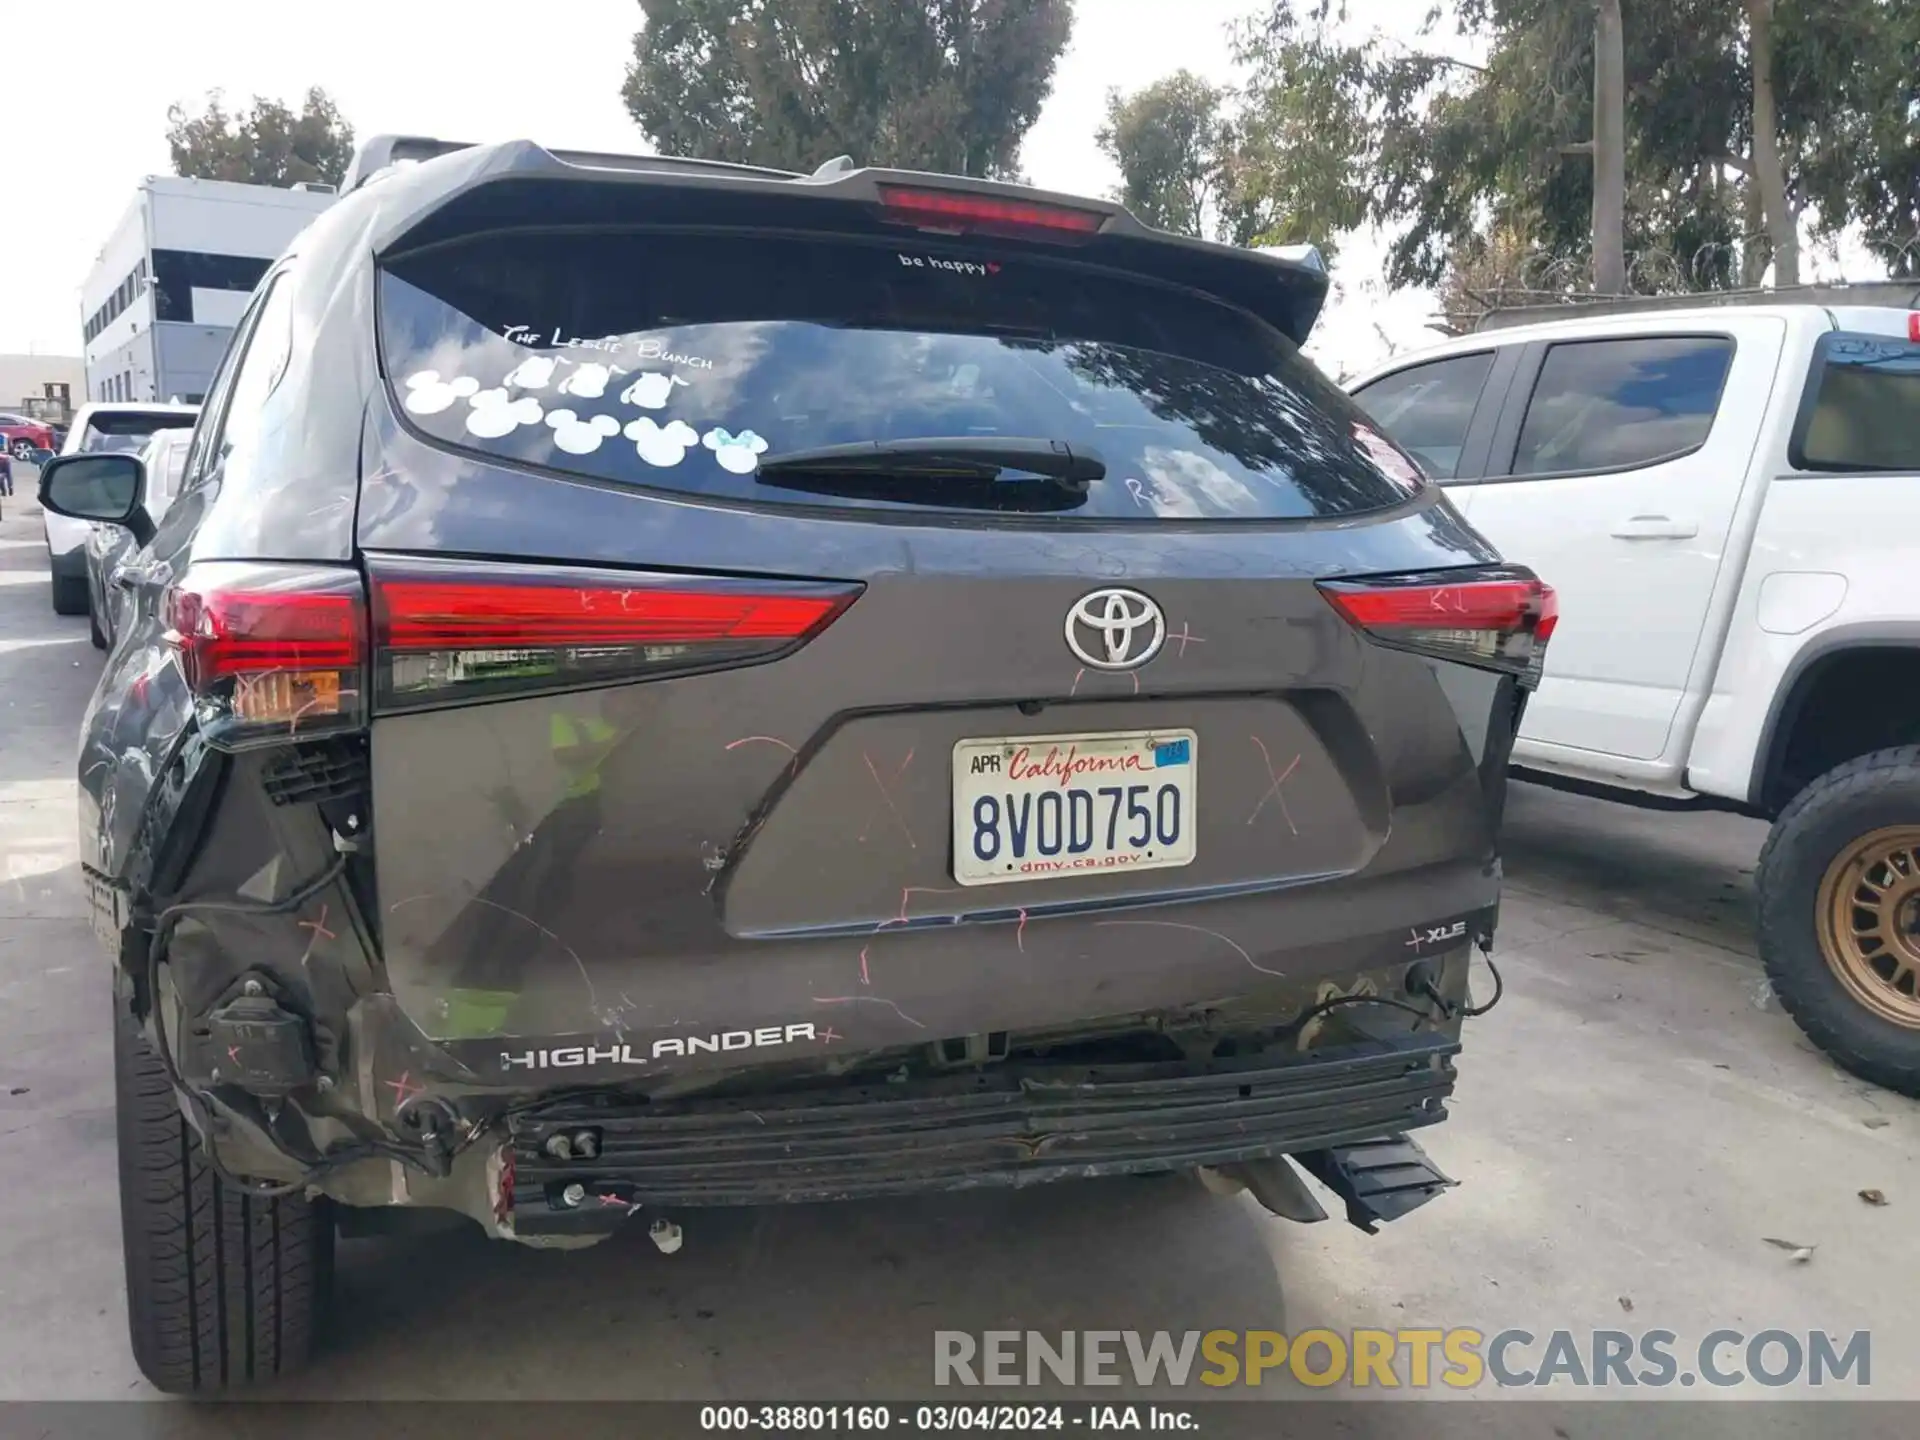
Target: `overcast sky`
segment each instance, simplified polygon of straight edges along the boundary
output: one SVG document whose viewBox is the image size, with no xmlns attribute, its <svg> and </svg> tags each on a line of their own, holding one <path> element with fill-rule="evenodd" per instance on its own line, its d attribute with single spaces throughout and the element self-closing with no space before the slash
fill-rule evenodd
<svg viewBox="0 0 1920 1440">
<path fill-rule="evenodd" d="M 0 223 L 0 353 L 79 353 L 79 285 L 143 176 L 171 168 L 164 136 L 166 107 L 220 88 L 234 105 L 258 93 L 296 102 L 311 84 L 327 88 L 361 137 L 384 132 L 422 133 L 473 141 L 531 138 L 557 148 L 617 150 L 643 144 L 618 95 L 640 13 L 633 0 L 585 0 L 529 6 L 522 0 L 473 0 L 451 9 L 399 0 L 339 0 L 288 9 L 251 0 L 94 0 L 70 13 L 99 43 L 54 39 L 66 22 L 47 10 L 36 27 L 9 26 L 11 52 L 0 80 L 0 135 L 8 138 L 7 216 Z M 1058 66 L 1053 94 L 1024 148 L 1022 162 L 1034 184 L 1063 191 L 1104 195 L 1118 178 L 1093 141 L 1109 86 L 1133 90 L 1182 67 L 1222 82 L 1234 78 L 1227 32 L 1231 22 L 1265 8 L 1259 0 L 1079 0 L 1072 42 Z M 1388 293 L 1379 285 L 1379 237 L 1361 236 L 1344 243 L 1336 273 L 1336 299 L 1311 347 L 1335 373 L 1429 342 L 1430 294 Z M 1369 26 L 1411 42 L 1431 0 L 1369 0 L 1357 8 Z M 1449 53 L 1475 58 L 1449 35 Z"/>
</svg>

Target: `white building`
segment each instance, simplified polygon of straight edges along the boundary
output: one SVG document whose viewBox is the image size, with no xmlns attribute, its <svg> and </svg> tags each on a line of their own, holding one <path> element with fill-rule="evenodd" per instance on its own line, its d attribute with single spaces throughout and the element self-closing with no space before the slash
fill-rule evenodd
<svg viewBox="0 0 1920 1440">
<path fill-rule="evenodd" d="M 154 176 L 146 178 L 95 263 L 81 292 L 87 401 L 202 401 L 233 327 L 261 276 L 306 225 L 337 197 L 329 190 L 262 186 L 189 178 Z"/>
</svg>

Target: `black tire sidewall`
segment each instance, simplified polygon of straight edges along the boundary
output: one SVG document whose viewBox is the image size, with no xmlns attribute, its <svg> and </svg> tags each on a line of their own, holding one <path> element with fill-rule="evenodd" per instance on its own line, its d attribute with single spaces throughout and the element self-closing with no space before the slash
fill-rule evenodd
<svg viewBox="0 0 1920 1440">
<path fill-rule="evenodd" d="M 1873 1014 L 1852 995 L 1828 963 L 1819 937 L 1819 887 L 1830 864 L 1864 835 L 1891 826 L 1920 824 L 1920 756 L 1910 749 L 1866 756 L 1815 780 L 1782 814 L 1764 848 L 1755 876 L 1759 897 L 1759 948 L 1768 979 L 1785 1008 L 1819 1046 L 1851 1072 L 1910 1095 L 1920 1086 L 1920 1030 L 1904 1028 Z"/>
<path fill-rule="evenodd" d="M 153 1142 L 157 1117 L 153 1104 L 141 1092 L 145 1070 L 158 1064 L 131 1011 L 131 989 L 121 972 L 115 975 L 113 1050 L 116 1114 L 117 1161 L 129 1334 L 137 1365 L 151 1377 L 162 1364 L 150 1337 L 159 1301 L 155 1292 L 153 1240 L 143 1219 L 153 1203 L 142 1184 L 142 1158 Z"/>
<path fill-rule="evenodd" d="M 131 983 L 123 970 L 115 972 L 114 1065 L 119 1178 L 129 1338 L 137 1366 L 151 1383 L 168 1394 L 202 1394 L 294 1371 L 304 1366 L 321 1325 L 332 1276 L 334 1232 L 332 1209 L 326 1201 L 284 1197 L 268 1202 L 237 1200 L 252 1210 L 252 1225 L 279 1225 L 311 1268 L 311 1284 L 297 1291 L 282 1291 L 275 1304 L 285 1331 L 275 1336 L 277 1355 L 271 1362 L 246 1332 L 256 1323 L 252 1306 L 225 1307 L 211 1297 L 235 1282 L 248 1289 L 256 1285 L 243 1228 L 230 1225 L 226 1234 L 200 1226 L 198 1240 L 183 1262 L 177 1238 L 196 1226 L 196 1210 L 233 1205 L 238 1198 L 208 1171 L 164 1064 L 131 1011 Z M 190 1351 L 182 1349 L 182 1329 L 199 1337 Z M 217 1309 L 223 1318 L 208 1324 L 206 1317 Z M 201 1296 L 196 1314 L 189 1294 Z"/>
</svg>

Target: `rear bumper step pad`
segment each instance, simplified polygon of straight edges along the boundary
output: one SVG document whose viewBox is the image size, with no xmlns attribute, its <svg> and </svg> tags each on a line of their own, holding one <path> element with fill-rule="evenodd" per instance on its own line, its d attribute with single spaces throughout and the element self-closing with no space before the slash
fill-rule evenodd
<svg viewBox="0 0 1920 1440">
<path fill-rule="evenodd" d="M 752 1097 L 633 1103 L 609 1093 L 521 1112 L 511 1123 L 515 1231 L 522 1234 L 600 1232 L 636 1207 L 658 1209 L 851 1199 L 1227 1164 L 1281 1154 L 1295 1154 L 1349 1203 L 1388 1219 L 1418 1201 L 1398 1202 L 1424 1159 L 1401 1132 L 1444 1120 L 1459 1042 L 1434 1035 L 1331 1048 L 1276 1064 L 1273 1058 L 1100 1067 L 1008 1062 L 969 1075 Z M 568 1159 L 553 1155 L 554 1136 L 568 1135 Z M 1373 1151 L 1398 1157 L 1394 1166 L 1367 1163 Z M 1440 1187 L 1449 1183 L 1428 1166 L 1418 1172 Z M 590 1137 L 583 1150 L 571 1143 L 585 1131 Z"/>
<path fill-rule="evenodd" d="M 1295 1155 L 1295 1159 L 1314 1177 L 1346 1202 L 1348 1221 L 1369 1234 L 1376 1233 L 1378 1224 L 1396 1219 L 1458 1183 L 1440 1172 L 1417 1144 L 1402 1134 L 1370 1142 Z"/>
</svg>

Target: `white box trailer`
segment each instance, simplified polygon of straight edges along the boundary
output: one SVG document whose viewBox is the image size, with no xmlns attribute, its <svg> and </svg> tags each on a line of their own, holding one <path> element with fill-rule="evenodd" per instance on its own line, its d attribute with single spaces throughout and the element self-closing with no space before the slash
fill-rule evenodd
<svg viewBox="0 0 1920 1440">
<path fill-rule="evenodd" d="M 168 176 L 147 176 L 98 257 L 82 289 L 82 326 L 87 400 L 97 402 L 201 402 L 236 321 L 259 278 L 309 222 L 337 197 L 326 187 L 287 188 Z"/>
</svg>

